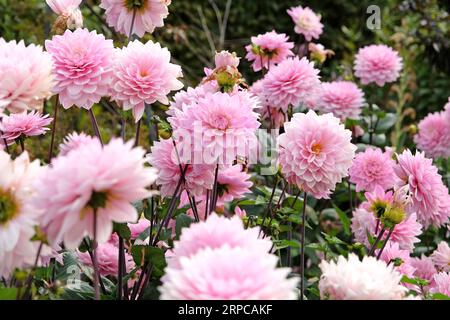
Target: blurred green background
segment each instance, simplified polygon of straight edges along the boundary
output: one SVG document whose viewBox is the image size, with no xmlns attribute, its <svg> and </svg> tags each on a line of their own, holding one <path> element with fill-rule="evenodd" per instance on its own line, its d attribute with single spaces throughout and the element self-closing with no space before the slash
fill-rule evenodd
<svg viewBox="0 0 450 320">
<path fill-rule="evenodd" d="M 321 66 L 322 79 L 327 81 L 342 78 L 352 79 L 352 69 L 353 57 L 359 47 L 372 43 L 385 43 L 394 47 L 400 52 L 405 62 L 405 72 L 401 81 L 387 89 L 365 88 L 371 103 L 375 103 L 388 112 L 395 112 L 398 104 L 402 103 L 403 120 L 401 125 L 406 135 L 404 145 L 411 144 L 414 127 L 409 127 L 430 112 L 442 109 L 450 93 L 450 0 L 374 1 L 370 0 L 340 1 L 333 0 L 311 1 L 285 0 L 173 0 L 169 8 L 171 13 L 166 20 L 165 27 L 157 29 L 154 34 L 144 36 L 160 42 L 172 52 L 174 61 L 183 67 L 185 85 L 196 85 L 203 75 L 203 67 L 211 65 L 215 50 L 225 49 L 237 52 L 241 57 L 245 56 L 244 46 L 249 43 L 251 37 L 274 29 L 278 32 L 288 34 L 293 42 L 299 40 L 293 30 L 293 24 L 286 11 L 290 7 L 298 5 L 308 6 L 321 15 L 325 28 L 319 41 L 327 48 L 335 51 L 336 55 Z M 0 0 L 0 35 L 8 40 L 24 39 L 26 43 L 42 44 L 50 35 L 51 26 L 56 17 L 46 5 L 45 0 Z M 85 0 L 81 6 L 87 28 L 96 30 L 115 40 L 117 47 L 127 42 L 126 37 L 114 33 L 104 22 L 104 11 L 98 7 L 100 0 Z M 62 113 L 62 124 L 58 126 L 57 141 L 61 141 L 64 135 L 74 130 L 92 132 L 88 116 L 83 110 L 73 109 Z M 94 109 L 105 137 L 119 134 L 121 128 L 116 114 L 100 105 Z M 381 30 L 370 31 L 366 26 L 367 6 L 375 4 L 381 8 Z M 259 75 L 252 72 L 247 62 L 242 58 L 241 71 L 250 84 Z M 49 135 L 41 139 L 40 147 L 32 150 L 37 156 L 47 148 L 49 141 Z M 127 138 L 132 138 L 134 134 L 131 116 L 127 113 Z M 45 111 L 52 114 L 52 102 L 47 102 Z M 151 125 L 147 121 L 147 129 L 142 136 L 146 145 L 145 138 Z M 158 113 L 164 110 L 164 106 L 154 106 Z"/>
</svg>

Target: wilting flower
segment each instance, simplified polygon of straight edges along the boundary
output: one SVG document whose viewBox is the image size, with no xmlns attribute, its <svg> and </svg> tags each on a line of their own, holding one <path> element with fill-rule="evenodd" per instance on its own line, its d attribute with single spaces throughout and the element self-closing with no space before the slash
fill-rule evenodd
<svg viewBox="0 0 450 320">
<path fill-rule="evenodd" d="M 411 260 L 409 251 L 407 250 L 400 249 L 399 244 L 394 242 L 388 242 L 385 247 L 381 254 L 380 259 L 385 262 L 389 265 L 393 265 L 395 270 L 404 275 L 410 278 L 413 278 L 415 269 L 411 264 Z M 379 250 L 377 250 L 376 253 L 378 255 Z"/>
<path fill-rule="evenodd" d="M 161 48 L 160 44 L 149 41 L 144 44 L 137 40 L 131 42 L 125 47 L 116 51 L 113 75 L 113 82 L 111 93 L 111 98 L 123 106 L 124 110 L 133 110 L 133 115 L 136 121 L 140 120 L 144 112 L 145 104 L 151 104 L 158 101 L 164 104 L 169 104 L 167 96 L 171 91 L 182 89 L 183 85 L 178 79 L 182 74 L 181 67 L 177 65 L 170 63 L 171 56 L 167 48 Z"/>
<path fill-rule="evenodd" d="M 404 298 L 408 290 L 399 283 L 403 275 L 393 269 L 393 265 L 387 266 L 385 262 L 378 260 L 374 257 L 364 257 L 361 262 L 355 254 L 351 253 L 347 259 L 339 255 L 337 262 L 328 262 L 324 260 L 319 265 L 322 272 L 319 284 L 320 293 L 322 298 L 334 300 L 400 300 Z"/>
<path fill-rule="evenodd" d="M 301 34 L 305 37 L 306 41 L 310 41 L 314 38 L 315 40 L 319 38 L 323 31 L 323 25 L 320 21 L 322 16 L 316 14 L 308 7 L 304 7 L 298 6 L 290 8 L 287 12 L 290 16 L 295 24 L 295 33 Z"/>
<path fill-rule="evenodd" d="M 313 63 L 308 61 L 305 57 L 301 59 L 295 57 L 286 59 L 276 66 L 270 69 L 263 81 L 263 87 L 266 97 L 271 105 L 286 109 L 287 109 L 289 105 L 296 106 L 304 102 L 306 98 L 314 93 L 317 89 L 320 83 L 318 73 L 319 75 L 319 70 L 315 69 Z"/>
<path fill-rule="evenodd" d="M 242 165 L 239 164 L 227 167 L 226 167 L 218 171 L 218 176 L 217 180 L 218 186 L 218 195 L 219 193 L 218 202 L 221 203 L 226 202 L 241 198 L 245 194 L 251 192 L 250 189 L 253 184 L 250 180 L 250 175 L 242 170 Z"/>
<path fill-rule="evenodd" d="M 154 168 L 158 169 L 158 175 L 156 183 L 161 186 L 161 195 L 164 197 L 173 195 L 181 178 L 182 170 L 185 171 L 184 176 L 184 182 L 185 186 L 193 196 L 197 196 L 202 195 L 206 189 L 212 189 L 214 181 L 214 166 L 206 164 L 196 163 L 191 163 L 191 161 L 183 161 L 185 157 L 183 153 L 183 149 L 177 145 L 177 150 L 172 139 L 168 139 L 155 142 L 150 152 L 147 156 L 148 161 Z"/>
<path fill-rule="evenodd" d="M 96 249 L 97 261 L 100 275 L 105 276 L 113 276 L 117 277 L 119 268 L 119 249 L 116 245 L 111 242 L 106 242 L 98 245 Z M 84 265 L 92 267 L 93 265 L 92 260 L 88 252 L 78 252 L 77 255 L 79 259 Z M 124 272 L 128 273 L 132 270 L 134 265 L 132 256 L 127 252 L 125 252 L 125 268 Z"/>
<path fill-rule="evenodd" d="M 30 200 L 36 190 L 31 186 L 42 171 L 38 160 L 30 162 L 27 152 L 24 152 L 13 161 L 7 153 L 0 151 L 0 166 L 1 170 L 0 191 L 0 276 L 8 277 L 15 268 L 20 268 L 33 264 L 37 251 L 38 243 L 29 241 L 35 233 L 34 226 L 39 223 L 39 213 L 32 205 Z"/>
<path fill-rule="evenodd" d="M 258 121 L 258 114 L 253 111 L 257 106 L 258 100 L 256 99 L 246 91 L 239 91 L 233 94 L 218 92 L 213 94 L 209 93 L 199 99 L 197 103 L 192 105 L 184 106 L 182 111 L 176 110 L 176 115 L 168 120 L 174 129 L 174 137 L 176 141 L 191 139 L 192 147 L 195 152 L 201 152 L 203 162 L 209 164 L 230 164 L 235 160 L 237 156 L 248 157 L 251 151 L 257 145 L 256 132 L 260 125 Z"/>
<path fill-rule="evenodd" d="M 23 41 L 18 42 L 14 41 L 7 42 L 0 36 L 0 114 L 4 108 L 14 113 L 20 112 L 31 109 L 38 110 L 42 109 L 43 101 L 52 95 L 53 80 L 52 69 L 52 60 L 48 53 L 43 51 L 42 47 L 31 44 L 26 47 Z"/>
<path fill-rule="evenodd" d="M 90 143 L 97 138 L 87 135 L 83 132 L 79 134 L 76 132 L 74 132 L 65 137 L 63 143 L 59 145 L 60 151 L 60 155 L 63 156 L 69 153 L 70 151 L 75 150 L 82 146 Z"/>
<path fill-rule="evenodd" d="M 125 35 L 129 36 L 132 27 L 132 33 L 137 35 L 138 37 L 142 37 L 147 32 L 152 33 L 156 27 L 160 27 L 164 26 L 164 19 L 169 15 L 168 7 L 171 3 L 171 0 L 101 0 L 100 7 L 106 10 L 106 20 L 109 26 L 113 27 L 116 31 Z"/>
<path fill-rule="evenodd" d="M 72 29 L 81 28 L 83 25 L 83 17 L 81 12 L 78 8 L 82 1 L 83 0 L 46 0 L 46 2 L 53 11 L 59 16 L 54 25 L 53 26 L 54 31 L 58 34 L 62 34 L 67 28 Z"/>
<path fill-rule="evenodd" d="M 39 115 L 36 111 L 32 111 L 28 114 L 25 110 L 23 113 L 11 114 L 8 116 L 3 116 L 0 122 L 0 130 L 3 134 L 0 138 L 10 141 L 14 140 L 22 136 L 28 137 L 32 136 L 36 136 L 44 134 L 49 128 L 45 127 L 51 123 L 53 119 L 48 117 L 48 115 Z"/>
<path fill-rule="evenodd" d="M 246 59 L 252 63 L 253 70 L 256 72 L 262 70 L 263 68 L 268 69 L 284 60 L 285 59 L 290 56 L 294 56 L 294 54 L 291 50 L 294 46 L 294 42 L 288 42 L 289 38 L 284 34 L 279 34 L 273 31 L 262 34 L 251 38 L 251 44 L 246 47 L 247 52 Z"/>
<path fill-rule="evenodd" d="M 424 154 L 419 152 L 413 155 L 410 150 L 405 150 L 402 154 L 398 155 L 398 164 L 393 168 L 397 177 L 397 187 L 408 186 L 411 201 L 407 208 L 407 212 L 416 212 L 418 220 L 426 229 L 431 225 L 438 227 L 448 222 L 450 215 L 450 198 L 447 187 L 443 183 L 436 167 L 432 164 L 432 160 L 425 158 Z"/>
<path fill-rule="evenodd" d="M 349 170 L 350 182 L 355 183 L 357 192 L 362 191 L 360 190 L 373 191 L 378 186 L 385 190 L 390 188 L 395 184 L 393 168 L 395 164 L 389 153 L 385 152 L 384 153 L 378 148 L 374 149 L 368 148 L 363 152 L 357 153 Z"/>
<path fill-rule="evenodd" d="M 314 109 L 325 113 L 331 113 L 342 120 L 349 118 L 352 119 L 359 119 L 362 108 L 365 102 L 363 91 L 356 86 L 353 82 L 345 81 L 334 81 L 336 82 L 322 83 L 318 92 L 318 96 L 315 104 Z"/>
<path fill-rule="evenodd" d="M 354 64 L 355 75 L 359 78 L 363 84 L 375 83 L 379 86 L 382 86 L 386 83 L 394 82 L 398 79 L 401 70 L 403 66 L 402 59 L 398 54 L 398 53 L 391 48 L 385 45 L 370 45 L 359 49 L 359 50 L 355 58 L 355 66 Z"/>
<path fill-rule="evenodd" d="M 137 218 L 137 211 L 130 203 L 149 197 L 153 194 L 147 189 L 156 179 L 155 169 L 144 167 L 144 150 L 140 148 L 132 148 L 132 142 L 125 143 L 118 139 L 112 139 L 104 148 L 97 139 L 78 147 L 67 154 L 54 159 L 51 166 L 41 175 L 36 187 L 38 191 L 34 201 L 37 208 L 42 209 L 46 213 L 42 218 L 42 226 L 50 244 L 63 242 L 68 249 L 77 247 L 85 236 L 94 237 L 94 220 L 97 219 L 97 242 L 102 243 L 108 240 L 112 232 L 113 222 L 135 222 Z"/>
<path fill-rule="evenodd" d="M 74 31 L 67 30 L 63 35 L 56 35 L 52 39 L 45 42 L 46 49 L 51 54 L 54 64 L 54 72 L 57 82 L 54 89 L 55 93 L 59 94 L 59 100 L 63 107 L 67 109 L 74 105 L 87 109 L 89 109 L 103 97 L 108 95 L 111 82 L 113 55 L 113 41 L 105 39 L 102 34 L 98 34 L 94 31 L 90 32 L 86 29 L 77 29 Z"/>
<path fill-rule="evenodd" d="M 441 157 L 446 158 L 450 157 L 450 117 L 447 117 L 446 112 L 438 112 L 427 115 L 424 119 L 419 122 L 418 127 L 419 131 L 417 135 L 414 136 L 414 141 L 417 145 L 417 148 L 425 152 L 427 156 L 435 158 Z"/>
<path fill-rule="evenodd" d="M 431 256 L 432 259 L 436 267 L 440 270 L 446 271 L 446 272 L 450 271 L 450 248 L 447 242 L 443 241 L 441 241 L 438 245 L 437 249 L 435 250 Z"/>
<path fill-rule="evenodd" d="M 301 113 L 295 113 L 290 122 L 285 123 L 285 132 L 278 137 L 278 143 L 279 161 L 281 165 L 281 171 L 288 182 L 296 185 L 302 190 L 317 198 L 329 198 L 337 183 L 347 176 L 348 170 L 352 163 L 356 148 L 351 142 L 351 132 L 345 128 L 333 114 L 318 115 L 311 109 L 307 114 Z"/>
<path fill-rule="evenodd" d="M 316 61 L 319 63 L 324 63 L 328 57 L 330 57 L 334 55 L 335 54 L 333 50 L 327 49 L 321 44 L 319 43 L 309 43 L 308 48 L 310 52 L 310 56 L 311 60 Z"/>
<path fill-rule="evenodd" d="M 212 92 L 222 91 L 231 93 L 236 89 L 238 85 L 244 82 L 242 76 L 238 70 L 238 66 L 240 61 L 240 58 L 236 56 L 236 53 L 231 53 L 227 51 L 223 51 L 219 52 L 216 52 L 215 59 L 215 69 L 205 68 L 206 77 L 202 81 L 202 86 L 208 88 L 207 91 Z"/>
<path fill-rule="evenodd" d="M 441 272 L 433 276 L 434 284 L 429 292 L 434 293 L 440 293 L 445 295 L 450 296 L 450 273 L 448 272 Z"/>
<path fill-rule="evenodd" d="M 274 255 L 268 253 L 272 245 L 268 238 L 259 238 L 259 228 L 253 228 L 245 229 L 241 220 L 237 215 L 229 219 L 212 214 L 206 221 L 194 224 L 183 230 L 179 241 L 175 242 L 172 257 L 168 259 L 168 266 L 162 280 L 163 284 L 160 289 L 162 299 L 295 299 L 294 289 L 298 280 L 292 279 L 285 279 L 290 269 L 276 269 L 277 259 Z"/>
</svg>

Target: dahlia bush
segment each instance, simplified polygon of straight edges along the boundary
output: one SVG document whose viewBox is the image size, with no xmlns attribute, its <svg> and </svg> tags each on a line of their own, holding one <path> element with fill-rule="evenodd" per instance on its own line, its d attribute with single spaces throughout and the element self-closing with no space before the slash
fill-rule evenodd
<svg viewBox="0 0 450 320">
<path fill-rule="evenodd" d="M 435 89 L 442 71 L 430 64 L 448 65 L 448 56 L 436 55 L 426 59 L 418 55 L 435 49 L 433 39 L 420 38 L 427 23 L 410 26 L 420 18 L 383 25 L 382 32 L 363 32 L 333 12 L 299 4 L 289 8 L 284 1 L 259 4 L 276 15 L 274 26 L 262 16 L 248 25 L 240 15 L 251 7 L 233 2 L 205 1 L 135 0 L 48 0 L 33 8 L 53 22 L 45 27 L 47 34 L 36 33 L 28 37 L 15 29 L 0 36 L 0 299 L 41 300 L 87 299 L 110 300 L 450 300 L 450 170 L 450 91 Z M 427 73 L 437 82 L 428 88 Z M 449 52 L 443 40 L 440 51 Z"/>
</svg>

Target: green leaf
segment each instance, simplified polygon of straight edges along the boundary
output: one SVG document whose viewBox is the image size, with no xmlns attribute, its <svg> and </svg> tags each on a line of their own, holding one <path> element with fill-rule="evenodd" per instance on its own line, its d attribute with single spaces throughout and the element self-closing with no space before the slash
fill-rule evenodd
<svg viewBox="0 0 450 320">
<path fill-rule="evenodd" d="M 333 205 L 333 206 L 340 219 L 341 220 L 344 231 L 344 233 L 348 236 L 351 234 L 350 229 L 350 224 L 351 224 L 350 220 L 345 212 L 344 212 L 338 207 L 334 204 Z"/>
<path fill-rule="evenodd" d="M 323 235 L 325 240 L 330 244 L 335 245 L 339 244 L 340 245 L 346 245 L 346 243 L 335 236 L 332 236 L 327 234 L 323 232 L 322 231 L 322 235 Z"/>
<path fill-rule="evenodd" d="M 186 227 L 189 227 L 190 225 L 193 221 L 188 215 L 184 214 L 181 214 L 176 217 L 176 235 L 178 239 L 181 234 L 182 229 Z"/>
<path fill-rule="evenodd" d="M 269 202 L 262 196 L 258 195 L 256 199 L 254 204 L 257 205 L 261 205 L 266 204 Z"/>
<path fill-rule="evenodd" d="M 273 242 L 278 250 L 281 249 L 289 247 L 295 248 L 299 248 L 300 247 L 300 243 L 298 241 L 294 240 L 288 240 L 282 239 L 284 240 L 274 240 Z"/>
<path fill-rule="evenodd" d="M 436 293 L 432 295 L 432 299 L 437 300 L 450 300 L 450 296 L 440 293 Z"/>
<path fill-rule="evenodd" d="M 121 237 L 127 240 L 129 240 L 131 237 L 131 232 L 127 224 L 125 223 L 115 223 L 114 221 L 113 226 L 113 231 L 115 232 Z"/>
<path fill-rule="evenodd" d="M 137 266 L 151 263 L 156 267 L 163 269 L 166 265 L 165 257 L 164 252 L 161 248 L 146 246 L 148 245 L 134 245 L 131 251 L 134 261 Z"/>
<path fill-rule="evenodd" d="M 17 288 L 0 288 L 0 300 L 15 300 L 17 296 L 18 290 Z"/>
<path fill-rule="evenodd" d="M 389 129 L 395 124 L 397 119 L 396 114 L 392 113 L 387 113 L 378 123 L 376 128 L 376 132 L 378 133 L 382 133 L 387 131 Z"/>
<path fill-rule="evenodd" d="M 424 279 L 418 278 L 410 278 L 406 276 L 404 276 L 401 278 L 401 282 L 406 283 L 423 287 L 428 285 L 429 283 L 430 282 Z"/>
</svg>

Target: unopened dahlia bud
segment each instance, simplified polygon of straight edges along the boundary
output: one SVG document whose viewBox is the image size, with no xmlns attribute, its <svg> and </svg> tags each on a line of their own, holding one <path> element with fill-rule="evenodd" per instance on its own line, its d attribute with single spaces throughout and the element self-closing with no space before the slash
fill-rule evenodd
<svg viewBox="0 0 450 320">
<path fill-rule="evenodd" d="M 325 62 L 327 58 L 332 56 L 335 54 L 334 51 L 327 49 L 321 44 L 309 43 L 308 48 L 310 52 L 310 56 L 311 60 L 315 61 L 321 64 Z"/>
</svg>

